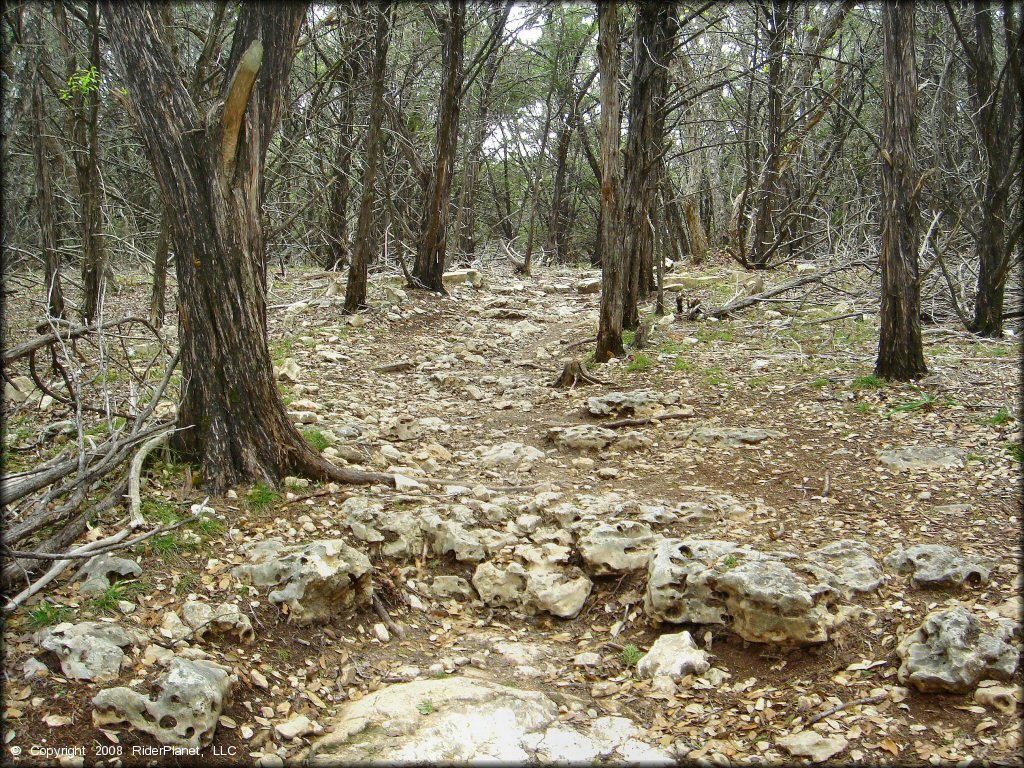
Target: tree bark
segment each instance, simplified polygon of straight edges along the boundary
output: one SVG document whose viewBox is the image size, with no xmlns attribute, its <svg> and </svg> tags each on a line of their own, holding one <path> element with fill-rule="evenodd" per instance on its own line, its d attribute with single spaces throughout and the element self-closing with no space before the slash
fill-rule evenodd
<svg viewBox="0 0 1024 768">
<path fill-rule="evenodd" d="M 620 121 L 618 80 L 620 67 L 619 29 L 616 0 L 609 0 L 598 5 L 598 56 L 600 79 L 601 224 L 600 239 L 601 243 L 602 285 L 597 343 L 594 358 L 596 362 L 604 362 L 615 356 L 622 356 L 624 352 L 622 341 L 624 262 L 621 246 L 620 153 Z"/>
<path fill-rule="evenodd" d="M 768 85 L 767 152 L 763 182 L 758 192 L 750 266 L 757 268 L 765 268 L 770 255 L 768 251 L 775 239 L 775 223 L 774 219 L 782 172 L 783 148 L 782 101 L 784 95 L 782 81 L 783 58 L 790 26 L 792 6 L 784 0 L 772 0 L 762 6 L 766 17 L 768 41 Z"/>
<path fill-rule="evenodd" d="M 99 171 L 99 131 L 100 75 L 102 64 L 99 48 L 100 37 L 98 7 L 94 1 L 88 4 L 88 25 L 90 40 L 89 64 L 92 72 L 88 86 L 74 92 L 72 98 L 74 109 L 72 137 L 75 146 L 74 159 L 81 206 L 82 259 L 81 272 L 83 295 L 80 314 L 88 323 L 97 317 L 106 266 L 106 255 L 102 222 L 103 197 Z"/>
<path fill-rule="evenodd" d="M 286 474 L 356 481 L 369 479 L 370 474 L 335 468 L 312 450 L 289 419 L 274 382 L 266 332 L 266 261 L 261 213 L 264 196 L 263 170 L 269 142 L 277 124 L 306 6 L 302 4 L 242 4 L 227 61 L 221 106 L 204 120 L 159 39 L 150 4 L 107 0 L 102 4 L 112 47 L 121 66 L 123 81 L 137 109 L 138 128 L 152 161 L 165 208 L 176 217 L 172 230 L 179 295 L 179 326 L 183 387 L 177 418 L 176 449 L 199 462 L 206 486 L 215 494 L 241 482 L 277 482 Z"/>
<path fill-rule="evenodd" d="M 917 100 L 917 78 L 914 39 L 914 3 L 885 3 L 882 7 L 882 19 L 884 55 L 881 184 L 882 211 L 881 278 L 881 330 L 875 374 L 886 379 L 911 380 L 927 373 L 922 347 L 917 257 L 918 251 L 918 207 L 916 198 L 919 175 L 916 164 Z"/>
<path fill-rule="evenodd" d="M 376 243 L 371 231 L 375 198 L 375 187 L 379 147 L 379 139 L 383 113 L 383 95 L 386 75 L 391 23 L 394 6 L 381 4 L 375 8 L 377 16 L 374 43 L 374 56 L 371 66 L 371 101 L 369 111 L 369 122 L 364 149 L 365 161 L 355 243 L 351 264 L 349 269 L 344 309 L 345 313 L 353 313 L 366 306 L 368 266 Z"/>
<path fill-rule="evenodd" d="M 53 197 L 47 151 L 44 138 L 47 133 L 45 106 L 41 79 L 37 74 L 32 83 L 32 99 L 35 127 L 34 145 L 35 153 L 36 187 L 36 199 L 40 232 L 40 242 L 45 271 L 46 306 L 48 317 L 63 318 L 65 314 L 65 307 L 60 276 L 60 258 L 56 246 L 56 227 L 55 223 Z M 39 30 L 40 34 L 39 45 L 43 45 L 42 38 L 42 25 L 40 16 Z"/>
<path fill-rule="evenodd" d="M 978 225 L 976 246 L 979 268 L 974 316 L 970 329 L 979 335 L 998 338 L 1002 336 L 1002 319 L 1005 288 L 1011 254 L 1007 237 L 1006 217 L 1012 179 L 1012 162 L 1016 103 L 1015 84 L 1012 61 L 1001 77 L 1001 93 L 997 80 L 998 68 L 995 62 L 993 32 L 993 11 L 991 0 L 976 0 L 974 12 L 975 32 L 973 51 L 968 52 L 968 66 L 973 88 L 973 114 L 977 132 L 981 139 L 985 178 L 981 198 L 981 219 Z"/>
<path fill-rule="evenodd" d="M 665 133 L 665 101 L 667 93 L 669 56 L 673 45 L 676 26 L 674 2 L 644 0 L 639 6 L 634 37 L 633 72 L 629 111 L 629 124 L 624 166 L 624 212 L 622 253 L 626 261 L 624 288 L 623 327 L 636 329 L 639 322 L 639 303 L 649 295 L 653 274 L 654 222 L 657 218 L 655 209 Z"/>
<path fill-rule="evenodd" d="M 344 36 L 348 49 L 343 69 L 342 86 L 345 90 L 340 105 L 337 129 L 337 148 L 334 181 L 330 194 L 327 233 L 322 262 L 325 270 L 340 270 L 350 261 L 350 247 L 348 225 L 348 203 L 351 196 L 351 183 L 350 179 L 355 137 L 355 109 L 362 72 L 362 42 L 359 38 L 363 30 L 361 7 L 351 4 L 344 15 L 339 13 L 338 30 L 346 30 Z"/>
<path fill-rule="evenodd" d="M 483 145 L 486 138 L 493 86 L 498 67 L 498 45 L 494 45 L 487 54 L 480 88 L 477 112 L 471 131 L 471 137 L 467 148 L 455 225 L 458 254 L 468 264 L 474 257 L 476 248 L 475 229 L 475 196 L 482 159 Z M 487 37 L 498 32 L 497 25 L 505 26 L 509 10 L 507 4 L 504 10 L 496 9 L 491 29 Z"/>
<path fill-rule="evenodd" d="M 443 25 L 442 57 L 443 61 L 442 86 L 439 96 L 437 138 L 432 171 L 429 178 L 417 252 L 413 273 L 414 286 L 444 294 L 443 275 L 445 260 L 451 183 L 457 147 L 465 22 L 465 0 L 450 0 L 449 14 Z"/>
<path fill-rule="evenodd" d="M 169 255 L 171 219 L 166 211 L 161 214 L 160 226 L 154 254 L 154 274 L 150 306 L 150 321 L 158 328 L 163 324 L 166 313 L 165 306 L 166 278 Z"/>
</svg>

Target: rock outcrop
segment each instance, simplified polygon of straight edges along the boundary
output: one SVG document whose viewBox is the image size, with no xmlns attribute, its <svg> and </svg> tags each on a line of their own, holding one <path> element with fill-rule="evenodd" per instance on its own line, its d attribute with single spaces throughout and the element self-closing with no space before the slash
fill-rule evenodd
<svg viewBox="0 0 1024 768">
<path fill-rule="evenodd" d="M 234 567 L 232 572 L 235 576 L 249 581 L 259 587 L 277 587 L 269 592 L 270 602 L 288 606 L 289 620 L 301 624 L 330 621 L 342 610 L 355 606 L 368 604 L 372 598 L 371 565 L 367 556 L 338 539 L 325 539 L 304 544 L 286 545 L 279 539 L 268 539 L 243 548 L 254 563 Z"/>
<path fill-rule="evenodd" d="M 1020 653 L 1002 637 L 985 632 L 977 617 L 961 605 L 930 613 L 916 630 L 901 640 L 896 651 L 902 662 L 897 674 L 901 684 L 909 684 L 923 692 L 940 692 L 963 693 L 972 690 L 982 678 L 1010 679 L 1016 669 Z"/>
<path fill-rule="evenodd" d="M 118 687 L 100 691 L 92 700 L 94 725 L 99 726 L 128 722 L 135 728 L 151 735 L 161 743 L 194 749 L 208 746 L 212 741 L 219 719 L 235 681 L 226 668 L 212 662 L 175 657 L 170 660 L 168 672 L 156 681 L 155 685 L 159 692 L 155 699 L 141 694 L 127 687 Z"/>
</svg>

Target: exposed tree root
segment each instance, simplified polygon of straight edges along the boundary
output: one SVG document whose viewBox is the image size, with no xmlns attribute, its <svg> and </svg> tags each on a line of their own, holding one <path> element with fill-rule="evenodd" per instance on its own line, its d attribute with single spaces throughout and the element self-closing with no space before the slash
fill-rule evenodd
<svg viewBox="0 0 1024 768">
<path fill-rule="evenodd" d="M 555 388 L 574 388 L 580 384 L 586 385 L 589 384 L 608 386 L 609 382 L 598 379 L 589 373 L 583 365 L 580 359 L 576 358 L 566 362 L 560 375 L 551 386 Z"/>
</svg>

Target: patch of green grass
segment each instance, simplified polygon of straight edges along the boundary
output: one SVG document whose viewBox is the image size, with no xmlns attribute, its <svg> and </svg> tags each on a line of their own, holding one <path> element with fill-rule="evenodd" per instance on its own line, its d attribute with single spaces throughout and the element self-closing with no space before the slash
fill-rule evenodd
<svg viewBox="0 0 1024 768">
<path fill-rule="evenodd" d="M 174 503 L 164 500 L 148 499 L 142 502 L 140 511 L 147 521 L 157 522 L 163 525 L 172 525 L 180 521 L 182 517 Z"/>
<path fill-rule="evenodd" d="M 118 582 L 109 586 L 106 590 L 95 597 L 90 601 L 90 605 L 93 610 L 100 613 L 114 613 L 118 611 L 118 603 L 122 600 L 128 600 L 147 590 L 147 584 L 141 580 L 135 581 Z"/>
<path fill-rule="evenodd" d="M 822 388 L 828 386 L 830 382 L 827 378 L 818 378 L 811 384 L 815 388 Z"/>
<path fill-rule="evenodd" d="M 262 484 L 257 484 L 251 488 L 246 497 L 250 509 L 254 511 L 260 512 L 264 511 L 272 505 L 277 503 L 281 498 L 279 494 L 271 488 Z"/>
<path fill-rule="evenodd" d="M 658 346 L 658 352 L 664 354 L 677 354 L 685 350 L 686 345 L 680 342 L 674 341 L 667 341 Z"/>
<path fill-rule="evenodd" d="M 906 412 L 911 412 L 917 410 L 930 408 L 936 401 L 935 396 L 924 392 L 922 398 L 918 400 L 896 406 L 885 414 L 886 419 L 897 413 Z"/>
<path fill-rule="evenodd" d="M 432 674 L 432 678 L 437 679 L 445 679 L 450 678 L 455 676 L 443 670 Z"/>
<path fill-rule="evenodd" d="M 291 655 L 289 650 L 282 648 L 275 650 L 275 654 L 278 660 L 282 662 L 286 662 L 289 661 Z"/>
<path fill-rule="evenodd" d="M 731 342 L 735 340 L 735 334 L 731 328 L 713 328 L 705 327 L 697 330 L 695 335 L 698 340 L 705 343 L 709 343 L 715 341 Z"/>
<path fill-rule="evenodd" d="M 59 606 L 53 605 L 46 601 L 43 601 L 34 608 L 29 614 L 28 622 L 31 629 L 38 629 L 54 625 L 66 621 L 72 616 L 73 612 L 70 608 L 63 606 Z"/>
<path fill-rule="evenodd" d="M 855 409 L 858 413 L 865 414 L 871 412 L 872 408 L 871 404 L 867 402 L 860 402 L 856 404 Z"/>
<path fill-rule="evenodd" d="M 1007 407 L 1003 406 L 992 416 L 984 420 L 984 423 L 993 426 L 1000 426 L 1012 420 L 1012 417 Z"/>
<path fill-rule="evenodd" d="M 157 556 L 164 557 L 177 554 L 196 551 L 199 547 L 199 543 L 195 541 L 186 539 L 178 535 L 176 531 L 155 537 L 150 540 L 150 548 Z"/>
<path fill-rule="evenodd" d="M 320 429 L 308 428 L 302 431 L 302 434 L 307 443 L 318 452 L 321 452 L 329 446 L 330 442 Z"/>
<path fill-rule="evenodd" d="M 734 555 L 729 554 L 724 557 L 723 561 L 723 565 L 725 569 L 731 569 L 737 565 L 737 561 Z"/>
<path fill-rule="evenodd" d="M 625 346 L 631 346 L 635 338 L 635 330 L 624 330 L 622 334 L 622 341 Z"/>
<path fill-rule="evenodd" d="M 1011 459 L 1019 463 L 1024 463 L 1024 446 L 1020 443 L 1008 442 L 1006 445 L 1006 449 L 1009 454 Z"/>
<path fill-rule="evenodd" d="M 180 596 L 194 592 L 200 583 L 200 577 L 194 573 L 182 573 L 175 586 L 175 594 Z"/>
<path fill-rule="evenodd" d="M 871 373 L 871 375 L 861 376 L 854 379 L 851 383 L 851 391 L 874 390 L 885 388 L 885 382 L 880 378 Z"/>
<path fill-rule="evenodd" d="M 583 366 L 589 370 L 595 370 L 598 364 L 594 361 L 595 354 L 593 350 L 590 350 L 583 358 Z"/>
<path fill-rule="evenodd" d="M 653 366 L 654 362 L 651 358 L 646 355 L 641 353 L 631 358 L 626 367 L 627 372 L 633 373 L 647 370 Z"/>
<path fill-rule="evenodd" d="M 692 371 L 694 367 L 692 362 L 686 359 L 681 356 L 677 356 L 674 361 L 672 368 L 675 371 L 688 372 Z"/>
<path fill-rule="evenodd" d="M 280 365 L 286 358 L 290 356 L 294 348 L 295 343 L 293 339 L 284 339 L 270 343 L 270 348 L 274 365 Z"/>
<path fill-rule="evenodd" d="M 223 522 L 207 514 L 204 514 L 199 516 L 186 526 L 194 531 L 204 539 L 212 537 L 222 532 L 224 528 Z"/>
<path fill-rule="evenodd" d="M 639 661 L 645 655 L 634 644 L 627 644 L 623 649 L 621 653 L 621 657 L 624 665 L 630 669 L 634 668 Z"/>
<path fill-rule="evenodd" d="M 429 700 L 424 699 L 416 705 L 417 711 L 422 715 L 428 715 L 434 712 L 434 708 L 432 702 Z"/>
<path fill-rule="evenodd" d="M 717 365 L 706 370 L 704 374 L 704 379 L 708 386 L 719 386 L 727 382 L 723 374 L 722 368 Z"/>
<path fill-rule="evenodd" d="M 771 377 L 763 376 L 756 376 L 751 378 L 746 382 L 750 388 L 755 389 L 765 388 L 769 386 L 773 383 L 773 379 Z"/>
</svg>

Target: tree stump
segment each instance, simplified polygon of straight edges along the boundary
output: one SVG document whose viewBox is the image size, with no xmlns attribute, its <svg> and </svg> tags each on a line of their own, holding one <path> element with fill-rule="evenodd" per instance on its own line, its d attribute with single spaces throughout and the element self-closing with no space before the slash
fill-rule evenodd
<svg viewBox="0 0 1024 768">
<path fill-rule="evenodd" d="M 578 357 L 566 362 L 561 373 L 552 386 L 556 388 L 574 388 L 578 385 L 597 384 L 604 385 L 607 383 L 600 380 L 590 374 L 583 365 Z"/>
</svg>

